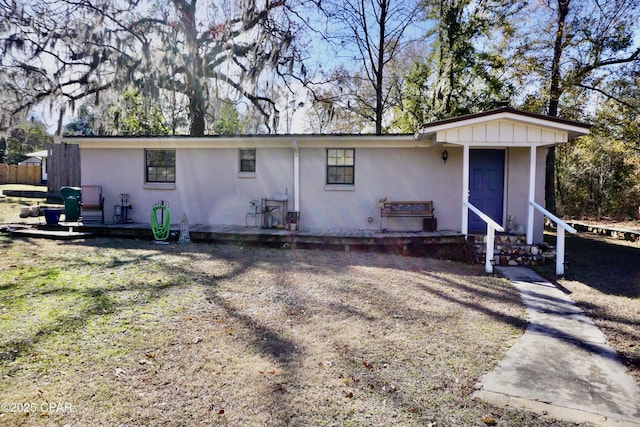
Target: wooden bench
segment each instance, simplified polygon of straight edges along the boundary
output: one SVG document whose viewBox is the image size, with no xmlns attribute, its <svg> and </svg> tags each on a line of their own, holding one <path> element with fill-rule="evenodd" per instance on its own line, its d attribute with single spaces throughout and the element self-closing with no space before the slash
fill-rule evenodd
<svg viewBox="0 0 640 427">
<path fill-rule="evenodd" d="M 423 230 L 428 231 L 435 231 L 437 227 L 437 220 L 434 215 L 433 201 L 387 201 L 380 211 L 381 223 L 382 224 L 382 217 L 410 217 L 423 218 Z"/>
</svg>

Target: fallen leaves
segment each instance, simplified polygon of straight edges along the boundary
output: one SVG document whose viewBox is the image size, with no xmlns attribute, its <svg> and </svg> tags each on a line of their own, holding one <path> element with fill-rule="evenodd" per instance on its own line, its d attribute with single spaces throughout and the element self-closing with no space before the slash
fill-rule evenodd
<svg viewBox="0 0 640 427">
<path fill-rule="evenodd" d="M 482 420 L 485 425 L 489 426 L 493 426 L 497 425 L 497 424 L 496 420 L 492 417 L 484 417 Z"/>
</svg>

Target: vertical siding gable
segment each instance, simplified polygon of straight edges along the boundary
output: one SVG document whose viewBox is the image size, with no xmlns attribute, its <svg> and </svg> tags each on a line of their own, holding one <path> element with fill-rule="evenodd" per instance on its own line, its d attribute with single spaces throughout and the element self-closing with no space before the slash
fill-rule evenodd
<svg viewBox="0 0 640 427">
<path fill-rule="evenodd" d="M 472 141 L 475 142 L 487 142 L 487 126 L 486 124 L 483 124 L 479 125 L 474 125 L 472 128 Z"/>
<path fill-rule="evenodd" d="M 528 130 L 526 125 L 515 123 L 514 125 L 514 129 L 513 142 L 522 143 L 526 143 L 528 140 L 528 134 L 529 136 Z"/>
<path fill-rule="evenodd" d="M 529 126 L 506 121 L 494 121 L 488 123 L 464 126 L 457 128 L 437 132 L 436 140 L 439 142 L 454 143 L 474 143 L 478 144 L 505 143 L 515 143 L 540 142 L 540 135 L 536 136 L 536 128 L 529 131 Z M 539 135 L 542 129 L 537 129 Z M 529 141 L 531 136 L 534 141 Z"/>
<path fill-rule="evenodd" d="M 528 126 L 527 131 L 528 129 L 528 133 L 527 138 L 528 142 L 532 142 L 537 143 L 541 142 L 542 136 L 542 129 L 536 127 Z"/>
<path fill-rule="evenodd" d="M 541 136 L 541 142 L 546 143 L 555 143 L 556 141 L 556 134 L 559 132 L 549 131 L 551 130 L 542 129 Z"/>
<path fill-rule="evenodd" d="M 514 139 L 515 127 L 513 122 L 499 121 L 499 136 L 498 140 L 501 142 L 509 141 L 513 141 Z"/>
<path fill-rule="evenodd" d="M 489 141 L 501 141 L 500 137 L 501 123 L 499 122 L 490 122 L 486 124 L 486 140 Z"/>
<path fill-rule="evenodd" d="M 568 132 L 564 131 L 549 129 L 541 126 L 533 125 L 507 120 L 495 120 L 484 123 L 461 126 L 436 132 L 436 141 L 440 143 L 461 144 L 471 143 L 479 145 L 485 144 L 489 145 L 494 144 L 508 145 L 545 144 L 565 143 L 568 139 Z"/>
<path fill-rule="evenodd" d="M 568 132 L 557 131 L 555 134 L 556 139 L 555 140 L 556 143 L 564 143 L 568 142 Z"/>
<path fill-rule="evenodd" d="M 467 142 L 472 141 L 472 128 L 469 126 L 466 126 L 459 128 L 459 133 L 461 142 Z"/>
<path fill-rule="evenodd" d="M 460 140 L 459 129 L 450 129 L 452 130 L 442 131 L 438 132 L 437 135 L 436 140 L 442 142 L 449 142 L 456 143 L 461 142 Z"/>
</svg>

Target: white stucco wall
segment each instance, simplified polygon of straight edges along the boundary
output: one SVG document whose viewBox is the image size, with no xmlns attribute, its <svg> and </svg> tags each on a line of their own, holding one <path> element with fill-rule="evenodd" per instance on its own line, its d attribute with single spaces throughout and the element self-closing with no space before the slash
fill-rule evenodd
<svg viewBox="0 0 640 427">
<path fill-rule="evenodd" d="M 176 147 L 176 183 L 165 190 L 162 186 L 145 184 L 144 148 L 136 148 L 82 147 L 81 163 L 82 185 L 102 185 L 105 199 L 105 220 L 112 222 L 113 208 L 119 201 L 119 193 L 129 193 L 133 208 L 129 215 L 135 222 L 149 223 L 152 204 L 159 200 L 168 200 L 171 209 L 172 223 L 177 224 L 185 211 L 191 224 L 223 224 L 244 225 L 250 201 L 286 192 L 289 196 L 288 210 L 294 211 L 294 150 L 291 146 L 251 147 L 248 141 L 242 148 L 256 148 L 256 174 L 238 174 L 238 147 Z M 320 141 L 314 146 L 299 147 L 300 171 L 300 207 L 302 227 L 376 229 L 380 227 L 378 201 L 382 196 L 394 200 L 433 200 L 439 230 L 461 230 L 462 166 L 463 149 L 459 146 L 447 146 L 448 159 L 445 164 L 441 156 L 446 147 L 401 147 L 377 146 L 355 147 L 355 186 L 326 185 L 326 149 Z M 529 169 L 529 148 L 512 147 L 508 150 L 506 170 L 505 215 L 514 215 L 517 222 L 526 227 Z M 385 218 L 381 226 L 392 230 L 420 230 L 423 224 L 419 218 Z M 537 149 L 537 172 L 536 201 L 544 200 L 544 172 L 546 149 Z M 543 215 L 535 213 L 534 240 L 542 241 Z M 346 138 L 340 147 L 353 148 Z M 163 148 L 156 141 L 152 148 Z"/>
<path fill-rule="evenodd" d="M 507 215 L 513 215 L 516 223 L 521 225 L 525 233 L 528 214 L 528 195 L 529 175 L 530 148 L 508 148 L 506 183 L 507 181 L 505 219 L 504 227 L 506 227 Z M 536 151 L 536 181 L 535 201 L 544 206 L 544 191 L 546 148 L 538 148 Z M 534 217 L 534 243 L 541 243 L 543 234 L 544 219 L 542 215 L 536 211 Z"/>
<path fill-rule="evenodd" d="M 383 197 L 398 201 L 410 201 L 433 200 L 439 229 L 459 229 L 460 216 L 459 209 L 451 198 L 451 191 L 460 192 L 460 166 L 452 154 L 447 164 L 442 161 L 441 155 L 442 149 L 432 148 L 357 148 L 355 156 L 355 186 L 326 185 L 326 148 L 308 148 L 300 150 L 301 190 L 301 221 L 305 226 L 326 228 L 339 227 L 366 229 L 379 229 L 380 223 L 378 200 Z M 422 230 L 422 220 L 418 218 L 384 218 L 383 227 L 391 229 Z"/>
<path fill-rule="evenodd" d="M 113 213 L 113 206 L 119 203 L 119 193 L 129 193 L 132 206 L 130 217 L 136 222 L 149 222 L 151 207 L 156 200 L 169 200 L 173 223 L 178 223 L 182 213 L 186 212 L 192 224 L 244 224 L 250 200 L 287 192 L 289 196 L 289 210 L 294 210 L 293 148 L 257 148 L 255 176 L 238 175 L 238 148 L 179 148 L 176 152 L 176 183 L 172 189 L 161 189 L 144 183 L 144 148 L 83 148 L 81 159 L 82 183 L 86 185 L 102 185 L 105 199 L 105 218 L 110 223 Z M 449 148 L 449 158 L 446 164 L 442 160 L 442 148 L 356 148 L 355 186 L 326 186 L 326 148 L 300 148 L 300 200 L 301 222 L 304 227 L 377 229 L 380 225 L 378 201 L 382 196 L 393 200 L 433 200 L 439 229 L 459 229 L 460 220 L 461 164 L 461 148 Z M 385 218 L 384 227 L 391 229 L 419 230 L 423 227 L 420 219 Z"/>
<path fill-rule="evenodd" d="M 266 150 L 257 149 L 256 177 L 248 177 L 238 174 L 238 150 L 234 148 L 192 148 L 176 150 L 176 180 L 174 188 L 162 189 L 163 185 L 145 185 L 144 166 L 144 148 L 118 149 L 97 148 L 82 150 L 81 163 L 81 182 L 85 185 L 102 185 L 105 199 L 105 220 L 110 221 L 113 214 L 113 205 L 118 204 L 120 193 L 129 193 L 133 208 L 129 216 L 136 222 L 149 222 L 151 208 L 157 200 L 169 201 L 173 224 L 178 222 L 185 211 L 191 223 L 208 224 L 244 224 L 250 200 L 270 196 L 274 193 L 290 191 L 290 206 L 294 206 L 291 191 L 293 184 L 292 160 L 293 154 L 291 149 L 273 148 Z"/>
</svg>

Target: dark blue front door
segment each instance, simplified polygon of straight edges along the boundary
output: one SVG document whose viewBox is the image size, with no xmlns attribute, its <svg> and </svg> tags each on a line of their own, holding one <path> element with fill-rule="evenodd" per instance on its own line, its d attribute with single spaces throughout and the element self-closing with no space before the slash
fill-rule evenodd
<svg viewBox="0 0 640 427">
<path fill-rule="evenodd" d="M 505 158 L 505 150 L 477 150 L 471 149 L 469 159 L 469 202 L 475 206 L 499 224 L 503 223 L 504 176 Z M 475 214 L 469 210 L 469 226 L 468 228 L 470 233 L 486 233 L 486 223 Z"/>
</svg>

